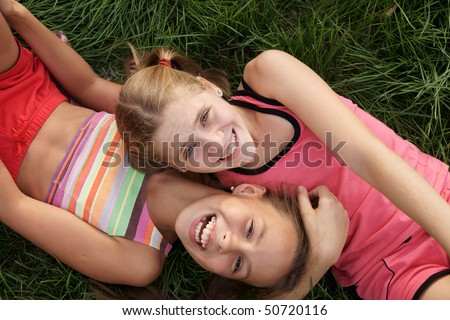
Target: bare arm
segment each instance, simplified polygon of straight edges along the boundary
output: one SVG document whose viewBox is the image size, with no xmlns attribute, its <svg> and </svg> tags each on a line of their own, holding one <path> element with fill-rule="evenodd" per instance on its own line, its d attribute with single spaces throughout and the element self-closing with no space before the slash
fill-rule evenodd
<svg viewBox="0 0 450 320">
<path fill-rule="evenodd" d="M 164 260 L 163 255 L 157 250 L 124 238 L 111 237 L 96 229 L 67 211 L 26 196 L 20 192 L 3 164 L 0 160 L 0 178 L 2 191 L 0 195 L 0 221 L 23 236 L 36 245 L 71 267 L 91 278 L 104 282 L 142 286 L 146 285 L 155 280 L 160 274 Z"/>
<path fill-rule="evenodd" d="M 7 20 L 30 46 L 43 62 L 58 82 L 67 90 L 70 95 L 85 106 L 98 110 L 104 110 L 113 113 L 117 105 L 121 86 L 101 78 L 96 75 L 86 61 L 71 48 L 61 41 L 27 10 L 24 6 L 17 2 L 12 0 L 0 0 L 0 9 Z"/>
<path fill-rule="evenodd" d="M 201 184 L 201 175 L 193 174 L 190 176 L 182 175 L 175 170 L 170 169 L 160 173 L 151 175 L 147 184 L 148 200 L 149 207 L 152 208 L 151 212 L 152 220 L 161 232 L 165 231 L 169 233 L 164 236 L 173 242 L 177 237 L 173 229 L 175 219 L 179 213 L 188 205 L 195 201 L 214 194 L 221 194 L 223 191 Z"/>
<path fill-rule="evenodd" d="M 311 248 L 304 274 L 299 284 L 291 291 L 271 298 L 275 299 L 296 299 L 303 298 L 322 277 L 325 273 L 338 259 L 345 243 L 349 224 L 348 215 L 340 202 L 326 187 L 322 186 L 313 190 L 308 194 L 307 190 L 303 188 L 298 195 L 302 218 L 304 222 Z M 192 202 L 214 194 L 220 194 L 224 191 L 200 184 L 196 181 L 189 180 L 173 170 L 168 171 L 151 176 L 147 187 L 151 196 L 149 202 L 153 212 L 164 212 L 164 215 L 155 215 L 151 218 L 157 222 L 160 216 L 166 217 L 171 216 L 175 217 L 181 210 Z M 319 198 L 319 204 L 316 210 L 311 205 L 310 198 Z M 159 221 L 158 226 L 165 225 Z M 166 229 L 172 228 L 166 225 Z"/>
<path fill-rule="evenodd" d="M 399 208 L 417 222 L 441 244 L 450 256 L 450 205 L 405 161 L 390 149 L 369 131 L 367 127 L 344 105 L 333 90 L 314 72 L 300 61 L 285 53 L 278 51 L 269 51 L 262 54 L 247 65 L 245 74 L 250 85 L 261 94 L 279 101 L 296 113 L 313 132 L 326 144 L 326 132 L 333 132 L 333 141 L 347 141 L 346 146 L 340 150 L 340 156 L 353 171 L 381 192 Z M 279 84 L 274 88 L 273 83 Z"/>
<path fill-rule="evenodd" d="M 0 14 L 0 49 L 1 47 L 0 56 L 0 74 L 8 70 L 13 67 L 17 60 L 19 52 L 17 45 L 14 39 L 10 29 L 2 14 Z"/>
<path fill-rule="evenodd" d="M 338 260 L 346 241 L 349 224 L 348 214 L 338 199 L 324 186 L 320 186 L 308 193 L 306 189 L 302 188 L 299 190 L 298 197 L 302 218 L 308 237 L 310 248 L 309 254 L 305 268 L 305 271 L 296 287 L 291 291 L 271 298 L 278 299 L 299 299 L 304 298 L 323 276 L 334 263 Z M 317 209 L 312 208 L 310 200 L 315 198 L 320 200 Z"/>
</svg>

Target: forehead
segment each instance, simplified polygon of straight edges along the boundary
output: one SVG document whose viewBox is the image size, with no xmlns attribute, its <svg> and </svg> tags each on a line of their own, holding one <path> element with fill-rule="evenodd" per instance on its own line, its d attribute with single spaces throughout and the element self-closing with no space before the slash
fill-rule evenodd
<svg viewBox="0 0 450 320">
<path fill-rule="evenodd" d="M 160 127 L 156 130 L 155 139 L 159 139 L 161 141 L 173 141 L 178 135 L 185 140 L 191 132 L 192 133 L 194 124 L 199 111 L 203 105 L 203 101 L 196 96 L 188 95 L 182 99 L 178 99 L 171 102 L 166 106 L 162 114 Z"/>
<path fill-rule="evenodd" d="M 153 139 L 155 144 L 155 150 L 157 154 L 162 155 L 162 159 L 166 161 L 172 159 L 179 151 L 180 146 L 187 142 L 194 141 L 194 130 L 196 122 L 203 107 L 204 102 L 200 94 L 188 94 L 171 102 L 165 107 L 162 113 L 160 126 L 155 132 Z"/>
</svg>

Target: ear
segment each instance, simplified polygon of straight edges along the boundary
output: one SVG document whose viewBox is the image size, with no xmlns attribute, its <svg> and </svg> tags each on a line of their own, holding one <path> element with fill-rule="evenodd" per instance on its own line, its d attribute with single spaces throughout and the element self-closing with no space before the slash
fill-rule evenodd
<svg viewBox="0 0 450 320">
<path fill-rule="evenodd" d="M 266 188 L 262 186 L 253 184 L 242 184 L 240 185 L 239 185 L 233 189 L 233 194 L 247 196 L 259 196 L 263 195 L 266 191 Z"/>
<path fill-rule="evenodd" d="M 221 89 L 208 80 L 200 76 L 197 76 L 196 79 L 198 79 L 203 85 L 206 89 L 211 91 L 218 96 L 221 97 L 222 95 L 223 94 Z"/>
</svg>

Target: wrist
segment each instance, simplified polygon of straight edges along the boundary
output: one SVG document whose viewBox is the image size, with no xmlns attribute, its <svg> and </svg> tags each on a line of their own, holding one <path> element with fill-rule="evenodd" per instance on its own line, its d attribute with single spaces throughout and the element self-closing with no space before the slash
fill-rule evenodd
<svg viewBox="0 0 450 320">
<path fill-rule="evenodd" d="M 332 253 L 334 252 L 329 252 L 321 251 L 317 252 L 317 249 L 316 251 L 311 253 L 308 258 L 307 261 L 307 265 L 311 266 L 311 270 L 314 270 L 314 273 L 323 274 L 338 260 L 339 256 L 335 257 Z"/>
<path fill-rule="evenodd" d="M 22 4 L 17 2 L 18 1 L 11 1 L 10 5 L 5 7 L 4 9 L 3 6 L 1 12 L 3 16 L 4 16 L 6 20 L 10 22 L 15 19 L 24 17 L 26 13 L 28 10 Z"/>
<path fill-rule="evenodd" d="M 333 265 L 336 263 L 340 256 L 340 251 L 339 253 L 335 250 L 333 251 L 325 252 L 316 259 L 318 259 L 318 263 L 324 268 L 328 269 Z"/>
</svg>

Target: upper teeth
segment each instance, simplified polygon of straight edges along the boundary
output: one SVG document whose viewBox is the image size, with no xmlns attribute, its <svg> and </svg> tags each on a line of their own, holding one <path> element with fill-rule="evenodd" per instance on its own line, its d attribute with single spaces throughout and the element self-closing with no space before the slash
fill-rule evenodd
<svg viewBox="0 0 450 320">
<path fill-rule="evenodd" d="M 232 133 L 232 140 L 230 144 L 227 149 L 227 154 L 222 158 L 220 159 L 223 160 L 231 156 L 234 150 L 237 146 L 236 139 L 236 137 L 234 133 Z"/>
<path fill-rule="evenodd" d="M 202 231 L 202 227 L 204 223 L 207 218 L 206 217 L 201 220 L 198 224 L 195 230 L 195 241 L 200 244 L 201 244 L 203 248 L 207 248 L 206 247 L 209 241 L 210 236 L 214 228 L 216 222 L 216 218 L 214 215 L 211 219 L 207 224 Z"/>
</svg>

